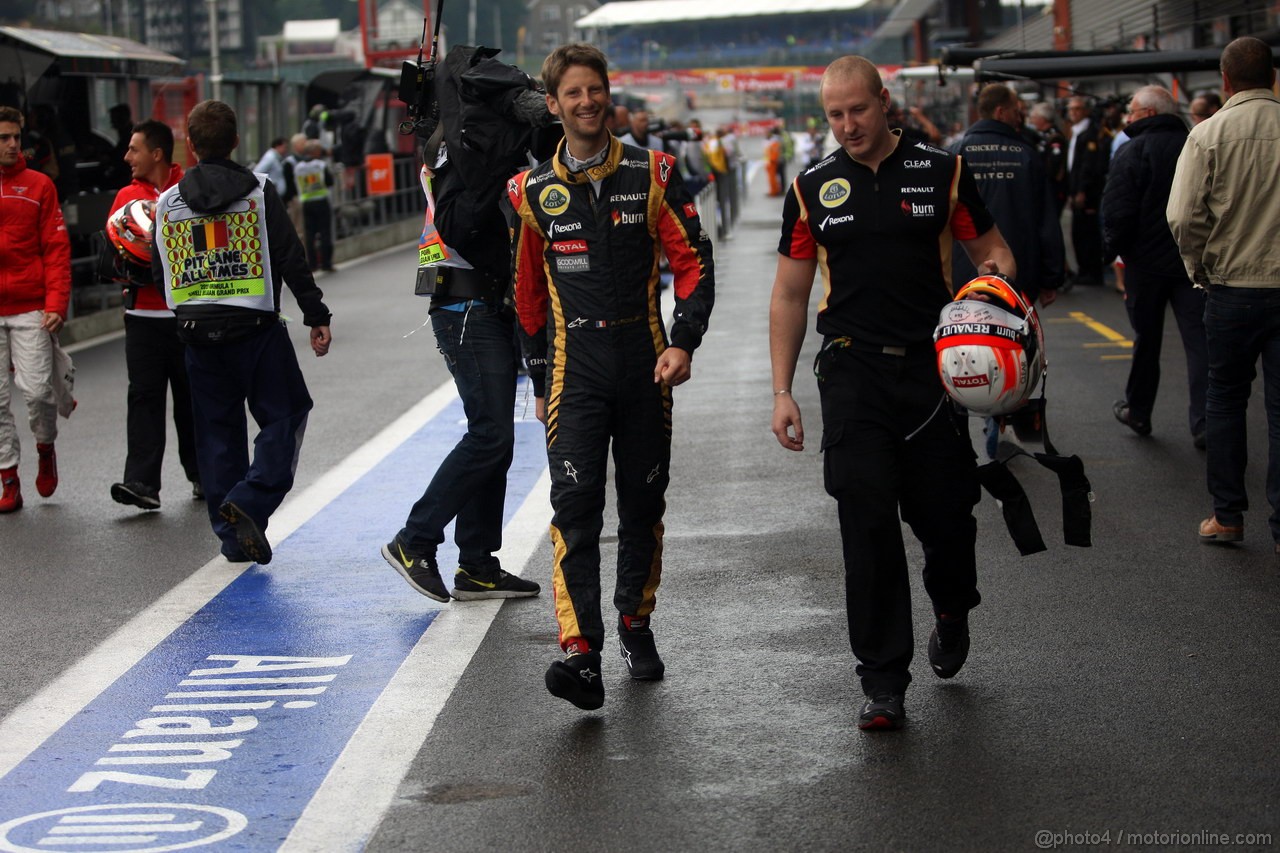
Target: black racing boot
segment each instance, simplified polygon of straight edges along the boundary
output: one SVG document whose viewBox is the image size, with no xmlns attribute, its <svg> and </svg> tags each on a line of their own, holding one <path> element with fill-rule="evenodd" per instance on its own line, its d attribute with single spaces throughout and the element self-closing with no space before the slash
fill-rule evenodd
<svg viewBox="0 0 1280 853">
<path fill-rule="evenodd" d="M 604 687 L 601 675 L 601 658 L 599 652 L 589 651 L 584 653 L 573 653 L 561 661 L 553 662 L 546 673 L 545 682 L 548 690 L 552 695 L 566 700 L 582 710 L 597 710 L 604 704 Z"/>
</svg>

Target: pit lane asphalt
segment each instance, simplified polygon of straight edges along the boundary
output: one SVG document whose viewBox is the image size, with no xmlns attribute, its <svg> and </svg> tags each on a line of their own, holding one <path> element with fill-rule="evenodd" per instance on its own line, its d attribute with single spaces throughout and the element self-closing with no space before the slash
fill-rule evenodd
<svg viewBox="0 0 1280 853">
<path fill-rule="evenodd" d="M 1128 362 L 1074 311 L 1128 336 L 1122 301 L 1110 289 L 1075 289 L 1044 312 L 1050 358 L 1049 421 L 1059 449 L 1083 456 L 1095 493 L 1092 549 L 1063 546 L 1056 481 L 1036 465 L 1014 463 L 1037 513 L 1049 552 L 1019 557 L 989 496 L 978 506 L 981 607 L 972 615 L 974 646 L 967 667 L 950 683 L 934 679 L 923 658 L 930 613 L 919 580 L 920 552 L 907 532 L 919 645 L 904 732 L 868 735 L 853 726 L 860 697 L 847 644 L 835 503 L 822 491 L 818 397 L 808 370 L 817 341 L 810 330 L 795 387 L 808 432 L 804 454 L 783 452 L 771 435 L 767 319 L 781 205 L 754 195 L 733 240 L 717 245 L 718 303 L 691 382 L 676 391 L 673 474 L 668 503 L 664 578 L 654 625 L 668 668 L 665 682 L 629 683 L 611 638 L 605 650 L 606 706 L 599 713 L 583 713 L 545 693 L 541 674 L 557 653 L 550 587 L 551 545 L 542 544 L 524 571 L 548 590 L 539 599 L 506 603 L 416 759 L 369 850 L 817 850 L 1036 849 L 1036 833 L 1262 833 L 1280 839 L 1276 665 L 1280 576 L 1265 525 L 1265 431 L 1259 395 L 1250 411 L 1250 513 L 1241 547 L 1205 547 L 1196 542 L 1194 525 L 1208 510 L 1202 459 L 1186 432 L 1184 363 L 1174 324 L 1168 323 L 1153 438 L 1139 439 L 1111 418 L 1110 403 L 1122 393 Z M 161 513 L 142 514 L 112 503 L 107 492 L 123 465 L 125 389 L 123 341 L 116 339 L 76 353 L 78 409 L 59 438 L 62 484 L 52 500 L 35 496 L 33 443 L 22 425 L 27 508 L 1 520 L 0 715 L 6 714 L 213 556 L 217 549 L 202 506 L 187 498 L 171 439 Z M 297 490 L 310 483 L 447 378 L 427 328 L 404 338 L 425 319 L 425 303 L 411 295 L 413 255 L 406 250 L 356 262 L 320 281 L 334 315 L 334 349 L 324 360 L 311 358 L 299 326 L 292 331 L 316 403 L 302 453 Z M 367 518 L 390 537 L 403 519 Z"/>
</svg>

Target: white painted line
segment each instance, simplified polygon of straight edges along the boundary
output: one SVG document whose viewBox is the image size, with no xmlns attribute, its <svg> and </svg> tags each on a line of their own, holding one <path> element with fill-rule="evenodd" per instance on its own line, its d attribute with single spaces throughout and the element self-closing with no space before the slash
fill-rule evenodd
<svg viewBox="0 0 1280 853">
<path fill-rule="evenodd" d="M 439 715 L 484 638 L 501 604 L 501 600 L 449 604 L 434 620 L 365 717 L 281 847 L 279 852 L 361 850 L 372 836 Z M 550 474 L 545 470 L 503 532 L 502 559 L 509 567 L 520 566 L 513 574 L 522 574 L 539 543 L 547 538 L 551 509 L 549 500 Z"/>
<path fill-rule="evenodd" d="M 247 569 L 247 563 L 232 564 L 218 555 L 112 634 L 95 649 L 0 721 L 0 778 L 5 775 L 132 667 Z M 271 520 L 271 540 L 283 540 L 404 442 L 457 397 L 453 381 L 447 381 L 295 497 L 287 501 Z"/>
<path fill-rule="evenodd" d="M 337 269 L 341 270 L 397 253 L 417 252 L 416 247 L 397 244 L 371 253 L 352 258 L 334 265 Z"/>
<path fill-rule="evenodd" d="M 86 349 L 120 339 L 125 335 L 124 329 L 120 329 L 80 341 L 63 347 L 64 351 L 69 354 L 73 354 Z"/>
</svg>

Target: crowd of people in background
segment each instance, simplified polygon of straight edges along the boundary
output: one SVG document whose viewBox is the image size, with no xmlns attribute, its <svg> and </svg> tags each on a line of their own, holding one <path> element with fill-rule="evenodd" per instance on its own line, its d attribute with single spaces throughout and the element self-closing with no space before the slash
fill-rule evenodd
<svg viewBox="0 0 1280 853">
<path fill-rule="evenodd" d="M 984 485 L 959 408 L 942 405 L 934 337 L 938 315 L 966 279 L 996 279 L 1031 319 L 1030 303 L 1048 307 L 1070 286 L 1101 286 L 1114 263 L 1136 341 L 1125 394 L 1111 409 L 1116 420 L 1139 436 L 1151 435 L 1165 310 L 1172 305 L 1187 356 L 1190 438 L 1204 451 L 1213 512 L 1197 528 L 1202 543 L 1238 542 L 1244 537 L 1247 403 L 1261 358 L 1270 438 L 1267 490 L 1277 559 L 1280 548 L 1280 264 L 1270 227 L 1280 216 L 1280 199 L 1259 176 L 1275 174 L 1280 117 L 1271 47 L 1248 36 L 1229 43 L 1220 60 L 1226 103 L 1206 92 L 1190 101 L 1190 130 L 1171 91 L 1144 85 L 1122 105 L 1070 96 L 1064 125 L 1055 104 L 1027 104 L 1012 87 L 992 82 L 976 93 L 977 123 L 947 136 L 921 109 L 894 104 L 873 62 L 847 55 L 828 66 L 819 89 L 825 115 L 798 136 L 770 127 L 762 158 L 770 196 L 784 196 L 770 319 L 774 434 L 783 449 L 804 450 L 804 427 L 793 389 L 816 278 L 827 288 L 815 322 L 823 342 L 814 366 L 822 406 L 824 487 L 837 503 L 844 562 L 849 638 L 865 697 L 858 728 L 889 731 L 903 725 L 914 638 L 902 521 L 920 541 L 934 624 L 927 645 L 930 668 L 942 680 L 958 675 L 970 651 L 969 612 L 979 605 L 974 508 Z M 672 431 L 672 388 L 688 380 L 715 301 L 713 246 L 695 196 L 713 184 L 718 236 L 729 240 L 742 203 L 745 162 L 736 127 L 657 122 L 646 110 L 611 103 L 606 56 L 592 45 L 558 47 L 543 66 L 545 108 L 564 132 L 557 149 L 531 169 L 482 179 L 506 190 L 506 228 L 512 263 L 480 289 L 474 266 L 431 295 L 441 353 L 488 352 L 492 402 L 507 438 L 486 453 L 506 475 L 518 336 L 547 442 L 560 659 L 545 673 L 548 692 L 588 711 L 603 705 L 600 539 L 609 448 L 613 448 L 618 517 L 617 637 L 627 672 L 637 682 L 665 678 L 651 623 L 660 577 Z M 173 134 L 165 124 L 111 111 L 131 181 L 117 196 L 106 230 L 122 261 L 141 268 L 115 273 L 125 287 L 146 289 L 125 307 L 129 381 L 128 458 L 112 498 L 144 510 L 158 510 L 167 396 L 173 394 L 180 459 L 228 562 L 271 562 L 267 524 L 290 490 L 312 401 L 279 311 L 283 286 L 293 291 L 317 358 L 331 349 L 330 314 L 311 272 L 332 269 L 331 171 L 322 108 L 294 139 L 275 138 L 251 170 L 231 159 L 240 141 L 234 109 L 215 99 L 199 103 L 188 116 L 188 140 L 200 163 L 185 172 L 173 162 Z M 65 169 L 54 115 L 33 113 L 32 169 L 21 151 L 23 115 L 0 107 L 0 362 L 14 368 L 0 379 L 0 513 L 21 509 L 18 442 L 9 403 L 13 388 L 24 395 L 37 450 L 36 490 L 47 498 L 57 488 L 57 334 L 66 318 L 70 285 L 69 243 L 54 187 Z M 418 592 L 438 600 L 535 596 L 541 587 L 503 572 L 497 560 L 505 480 L 491 482 L 487 523 L 458 506 L 430 511 L 432 487 L 381 554 Z M 457 520 L 461 564 L 447 591 L 435 555 L 447 516 Z M 668 260 L 676 306 L 668 335 L 655 300 L 661 255 Z M 494 320 L 490 341 L 462 346 L 462 330 L 473 313 Z M 427 158 L 422 170 L 446 188 L 448 158 Z M 463 400 L 480 396 L 449 360 Z M 246 406 L 260 429 L 249 456 Z M 136 229 L 148 231 L 147 252 L 130 250 Z M 788 185 L 785 170 L 794 157 L 806 167 Z M 1042 464 L 1059 457 L 1045 436 Z M 468 405 L 469 431 L 483 419 Z"/>
</svg>

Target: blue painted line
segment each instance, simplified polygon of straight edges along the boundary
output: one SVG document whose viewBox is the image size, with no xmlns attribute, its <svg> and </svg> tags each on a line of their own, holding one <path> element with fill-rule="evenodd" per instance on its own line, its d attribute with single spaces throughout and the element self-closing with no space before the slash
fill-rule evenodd
<svg viewBox="0 0 1280 853">
<path fill-rule="evenodd" d="M 411 590 L 380 557 L 379 548 L 393 536 L 439 463 L 466 430 L 461 401 L 455 401 L 280 544 L 269 569 L 250 568 L 0 780 L 0 850 L 80 851 L 159 850 L 215 844 L 218 850 L 273 850 L 282 843 L 365 715 L 442 607 Z M 506 519 L 508 523 L 545 469 L 544 432 L 538 421 L 517 421 L 515 461 L 509 475 Z M 457 555 L 451 540 L 439 549 L 439 562 L 447 577 Z"/>
</svg>

